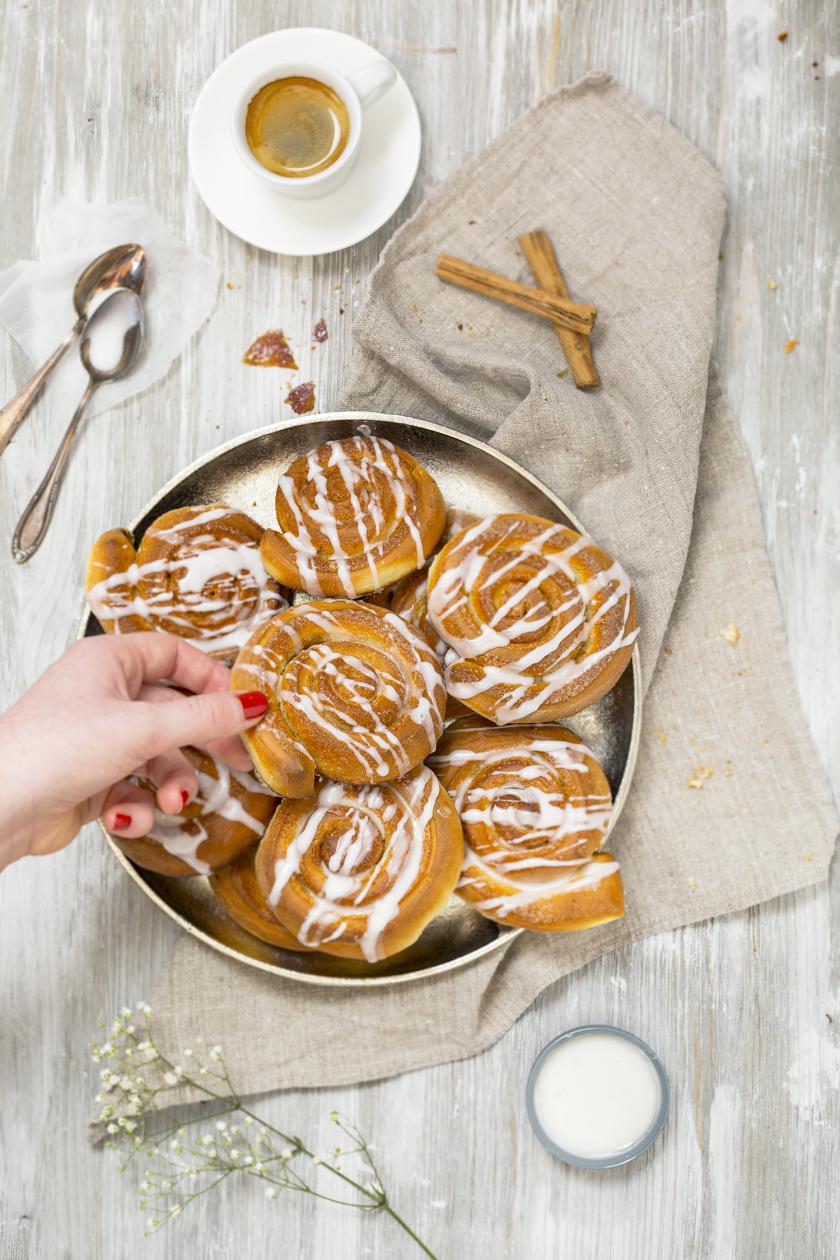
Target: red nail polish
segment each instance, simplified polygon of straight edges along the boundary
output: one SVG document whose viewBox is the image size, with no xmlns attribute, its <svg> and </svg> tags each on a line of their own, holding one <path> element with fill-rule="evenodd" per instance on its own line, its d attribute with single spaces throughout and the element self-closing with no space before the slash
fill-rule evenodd
<svg viewBox="0 0 840 1260">
<path fill-rule="evenodd" d="M 132 821 L 131 816 L 123 813 L 117 813 L 114 818 L 112 830 L 119 831 L 124 830 L 130 826 Z"/>
<path fill-rule="evenodd" d="M 186 806 L 189 799 L 189 792 L 186 790 L 181 790 L 181 794 L 182 806 Z"/>
<path fill-rule="evenodd" d="M 262 693 L 257 691 L 238 693 L 238 698 L 243 708 L 244 714 L 247 719 L 255 719 L 263 716 L 268 708 L 268 698 Z"/>
</svg>

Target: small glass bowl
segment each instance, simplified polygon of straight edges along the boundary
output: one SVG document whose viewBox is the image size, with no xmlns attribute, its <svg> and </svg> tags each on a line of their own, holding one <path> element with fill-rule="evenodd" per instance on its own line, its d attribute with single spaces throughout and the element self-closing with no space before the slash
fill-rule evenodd
<svg viewBox="0 0 840 1260">
<path fill-rule="evenodd" d="M 563 1032 L 546 1044 L 535 1059 L 530 1071 L 526 1088 L 526 1108 L 531 1125 L 537 1137 L 549 1152 L 567 1164 L 578 1168 L 599 1170 L 618 1167 L 630 1162 L 648 1150 L 664 1128 L 670 1105 L 670 1090 L 668 1076 L 660 1059 L 649 1045 L 629 1031 L 611 1025 L 591 1024 L 576 1027 Z M 559 1044 L 571 1038 L 593 1033 L 606 1033 L 629 1041 L 642 1050 L 652 1063 L 660 1083 L 661 1097 L 659 1109 L 651 1126 L 633 1146 L 615 1154 L 594 1158 L 581 1157 L 558 1147 L 541 1127 L 534 1103 L 534 1090 L 538 1074 L 547 1055 Z"/>
</svg>

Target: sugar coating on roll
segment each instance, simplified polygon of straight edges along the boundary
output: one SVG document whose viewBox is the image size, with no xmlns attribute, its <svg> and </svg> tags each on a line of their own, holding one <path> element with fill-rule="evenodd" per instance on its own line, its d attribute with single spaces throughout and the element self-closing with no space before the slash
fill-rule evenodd
<svg viewBox="0 0 840 1260">
<path fill-rule="evenodd" d="M 449 727 L 429 761 L 451 796 L 464 828 L 465 858 L 457 893 L 484 915 L 506 925 L 550 932 L 577 930 L 615 919 L 623 913 L 623 892 L 618 866 L 608 854 L 599 854 L 612 814 L 612 796 L 604 771 L 582 740 L 567 728 L 550 724 L 499 728 L 477 717 L 462 718 Z"/>
<path fill-rule="evenodd" d="M 275 505 L 279 530 L 267 530 L 261 548 L 266 568 L 280 582 L 315 596 L 354 596 L 377 591 L 422 567 L 437 543 L 444 527 L 445 507 L 437 484 L 415 459 L 386 439 L 362 435 L 325 443 L 294 462 L 278 480 Z"/>
<path fill-rule="evenodd" d="M 454 537 L 438 554 L 430 566 L 427 602 L 430 623 L 449 647 L 445 657 L 447 691 L 474 711 L 500 725 L 557 719 L 576 713 L 610 691 L 629 663 L 638 631 L 635 597 L 630 581 L 617 561 L 591 540 L 562 525 L 530 515 L 504 514 L 486 518 Z"/>
<path fill-rule="evenodd" d="M 258 624 L 288 605 L 288 594 L 265 570 L 259 549 L 264 530 L 245 513 L 220 504 L 183 507 L 164 513 L 148 527 L 137 549 L 129 530 L 113 529 L 100 536 L 89 554 L 86 583 L 89 605 L 106 632 L 116 634 L 155 630 L 176 635 L 214 656 L 231 660 Z"/>
<path fill-rule="evenodd" d="M 179 814 L 168 814 L 156 807 L 153 826 L 145 836 L 131 839 L 110 832 L 117 846 L 139 867 L 168 876 L 209 875 L 213 870 L 237 857 L 260 839 L 277 804 L 277 797 L 250 773 L 236 770 L 203 751 L 189 747 L 183 750 L 194 769 L 198 780 L 198 793 Z M 131 780 L 154 794 L 154 785 L 141 776 Z"/>
<path fill-rule="evenodd" d="M 399 778 L 421 762 L 434 747 L 441 732 L 446 697 L 441 666 L 425 639 L 401 618 L 386 609 L 361 602 L 334 600 L 299 604 L 277 615 L 258 629 L 239 654 L 232 671 L 231 685 L 234 690 L 260 690 L 270 699 L 266 716 L 243 736 L 259 776 L 280 794 L 297 798 L 312 794 L 316 774 L 343 782 L 374 783 Z"/>
<path fill-rule="evenodd" d="M 336 955 L 376 962 L 407 948 L 444 907 L 459 877 L 463 856 L 461 826 L 451 801 L 435 775 L 424 765 L 392 783 L 359 786 L 324 782 L 313 799 L 283 801 L 258 848 L 256 862 L 257 879 L 274 914 L 302 945 Z"/>
</svg>

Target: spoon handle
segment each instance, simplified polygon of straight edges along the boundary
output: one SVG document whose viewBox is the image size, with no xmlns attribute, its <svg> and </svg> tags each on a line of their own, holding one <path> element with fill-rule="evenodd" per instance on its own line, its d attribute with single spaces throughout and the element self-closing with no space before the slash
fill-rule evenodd
<svg viewBox="0 0 840 1260">
<path fill-rule="evenodd" d="M 0 410 L 0 455 L 14 435 L 35 401 L 49 376 L 66 351 L 78 337 L 84 325 L 84 319 L 80 318 L 73 326 L 63 341 L 10 402 Z"/>
<path fill-rule="evenodd" d="M 18 521 L 12 541 L 12 554 L 16 563 L 22 564 L 28 561 L 41 545 L 49 527 L 74 440 L 86 408 L 98 385 L 94 380 L 89 380 L 81 400 L 70 422 L 47 472 Z"/>
</svg>

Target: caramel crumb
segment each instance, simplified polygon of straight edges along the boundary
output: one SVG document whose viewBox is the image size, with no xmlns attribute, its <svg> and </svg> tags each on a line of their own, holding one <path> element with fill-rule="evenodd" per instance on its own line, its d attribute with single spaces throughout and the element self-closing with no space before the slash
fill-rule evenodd
<svg viewBox="0 0 840 1260">
<path fill-rule="evenodd" d="M 328 338 L 328 331 L 324 319 L 320 319 L 315 324 L 313 330 L 313 338 L 316 343 L 324 343 Z"/>
<path fill-rule="evenodd" d="M 813 862 L 814 858 L 813 854 L 809 853 L 802 856 L 804 857 L 801 859 L 806 862 Z"/>
<path fill-rule="evenodd" d="M 702 789 L 704 783 L 710 779 L 713 774 L 713 768 L 708 766 L 700 766 L 694 772 L 692 776 L 687 782 L 688 787 L 694 789 Z"/>
<path fill-rule="evenodd" d="M 773 291 L 777 290 L 778 286 L 778 281 L 772 278 L 768 278 L 767 282 L 767 286 L 768 290 Z"/>
<path fill-rule="evenodd" d="M 732 768 L 731 761 L 727 759 L 724 766 L 723 773 L 723 777 L 728 778 L 732 776 Z"/>
<path fill-rule="evenodd" d="M 557 372 L 556 375 L 558 379 L 561 379 L 568 375 L 569 370 L 568 366 L 560 371 Z"/>
<path fill-rule="evenodd" d="M 304 382 L 290 390 L 285 400 L 291 407 L 294 413 L 298 415 L 307 414 L 314 410 L 315 402 L 315 384 L 311 382 Z"/>
<path fill-rule="evenodd" d="M 458 323 L 457 322 L 456 327 L 458 331 L 463 331 L 464 326 L 463 323 Z"/>
<path fill-rule="evenodd" d="M 274 366 L 297 370 L 298 366 L 285 336 L 281 330 L 269 330 L 257 338 L 248 349 L 242 359 L 243 363 L 254 366 Z"/>
<path fill-rule="evenodd" d="M 664 655 L 668 655 L 668 656 L 672 655 L 672 649 L 669 647 L 663 647 L 662 651 Z"/>
<path fill-rule="evenodd" d="M 655 732 L 660 742 L 663 746 L 667 745 L 668 741 L 668 735 L 663 731 L 655 727 Z"/>
<path fill-rule="evenodd" d="M 787 28 L 785 28 L 778 33 L 777 38 L 780 43 L 785 42 L 789 36 L 789 32 Z"/>
<path fill-rule="evenodd" d="M 333 290 L 336 291 L 340 291 L 342 286 L 340 282 L 336 282 L 333 286 Z"/>
<path fill-rule="evenodd" d="M 719 631 L 720 637 L 724 638 L 731 646 L 737 644 L 740 638 L 740 630 L 738 626 L 734 624 L 730 624 Z"/>
<path fill-rule="evenodd" d="M 689 878 L 688 883 L 688 888 L 691 893 L 696 889 L 697 885 L 695 878 Z"/>
<path fill-rule="evenodd" d="M 789 339 L 785 344 L 785 353 L 790 354 L 800 345 L 800 341 L 797 339 Z"/>
</svg>

